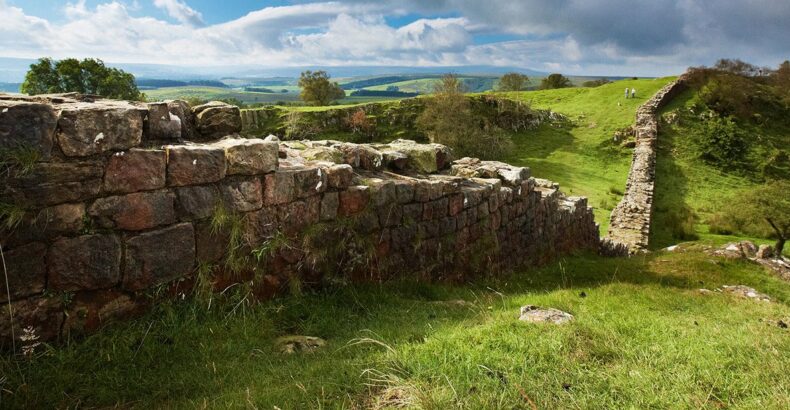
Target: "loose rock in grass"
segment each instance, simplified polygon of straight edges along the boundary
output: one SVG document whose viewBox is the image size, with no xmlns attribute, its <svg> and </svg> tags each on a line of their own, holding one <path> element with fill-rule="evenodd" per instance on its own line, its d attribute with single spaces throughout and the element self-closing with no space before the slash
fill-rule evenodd
<svg viewBox="0 0 790 410">
<path fill-rule="evenodd" d="M 532 305 L 526 305 L 521 308 L 519 320 L 528 322 L 562 324 L 570 321 L 574 319 L 574 316 L 569 313 L 553 308 L 543 308 Z"/>
<path fill-rule="evenodd" d="M 723 292 L 735 295 L 740 297 L 745 298 L 768 302 L 771 300 L 769 296 L 765 294 L 759 292 L 753 288 L 742 285 L 737 285 L 731 286 L 725 285 L 718 289 Z"/>
<path fill-rule="evenodd" d="M 276 339 L 275 343 L 275 347 L 280 353 L 287 354 L 292 354 L 298 352 L 312 352 L 324 346 L 327 342 L 323 339 L 318 337 L 294 335 L 296 336 L 286 336 Z"/>
</svg>

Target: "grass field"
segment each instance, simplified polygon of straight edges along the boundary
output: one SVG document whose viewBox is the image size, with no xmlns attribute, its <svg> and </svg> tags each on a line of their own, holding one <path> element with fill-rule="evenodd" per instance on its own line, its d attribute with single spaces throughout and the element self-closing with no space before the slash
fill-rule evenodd
<svg viewBox="0 0 790 410">
<path fill-rule="evenodd" d="M 535 108 L 548 109 L 567 115 L 574 125 L 569 127 L 542 126 L 537 132 L 531 131 L 514 136 L 516 147 L 512 156 L 505 158 L 507 162 L 530 167 L 534 176 L 559 182 L 565 194 L 587 196 L 590 204 L 595 208 L 596 219 L 601 225 L 601 232 L 605 233 L 608 227 L 609 214 L 622 196 L 630 165 L 631 151 L 612 143 L 613 134 L 619 129 L 629 126 L 634 122 L 636 109 L 673 78 L 624 80 L 593 88 L 574 88 L 502 94 L 509 97 L 528 102 Z M 638 89 L 637 99 L 624 99 L 625 87 Z"/>
<path fill-rule="evenodd" d="M 134 322 L 117 325 L 82 341 L 44 350 L 34 359 L 2 359 L 2 408 L 98 407 L 143 408 L 368 408 L 485 409 L 540 408 L 594 409 L 609 408 L 712 408 L 778 409 L 790 407 L 790 332 L 777 324 L 790 320 L 790 288 L 785 283 L 747 262 L 715 259 L 695 250 L 627 259 L 605 259 L 590 255 L 573 256 L 546 267 L 460 287 L 396 282 L 379 285 L 338 286 L 315 293 L 291 296 L 250 307 L 234 307 L 234 301 L 214 302 L 211 311 L 191 300 L 168 303 Z M 519 306 L 527 304 L 555 307 L 573 313 L 577 320 L 562 326 L 528 324 L 517 321 Z M 286 355 L 274 351 L 274 338 L 292 333 L 326 338 L 327 346 L 314 353 Z M 702 295 L 697 288 L 713 289 L 723 284 L 748 284 L 776 299 L 773 303 L 755 302 L 721 294 Z"/>
</svg>

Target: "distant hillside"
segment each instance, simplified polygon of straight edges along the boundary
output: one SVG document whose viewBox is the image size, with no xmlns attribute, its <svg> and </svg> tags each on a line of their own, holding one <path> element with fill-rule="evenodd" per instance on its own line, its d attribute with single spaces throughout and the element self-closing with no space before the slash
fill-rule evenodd
<svg viewBox="0 0 790 410">
<path fill-rule="evenodd" d="M 228 86 L 221 81 L 211 80 L 197 80 L 183 81 L 164 79 L 156 79 L 140 78 L 135 80 L 139 89 L 152 89 L 168 87 L 202 86 L 210 87 L 227 88 Z"/>
</svg>

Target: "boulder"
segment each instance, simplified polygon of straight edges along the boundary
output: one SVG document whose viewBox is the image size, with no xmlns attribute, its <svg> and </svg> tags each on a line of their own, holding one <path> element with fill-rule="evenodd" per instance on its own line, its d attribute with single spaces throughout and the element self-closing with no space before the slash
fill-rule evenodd
<svg viewBox="0 0 790 410">
<path fill-rule="evenodd" d="M 100 289 L 112 287 L 120 282 L 121 244 L 117 236 L 111 235 L 85 235 L 73 238 L 63 238 L 53 243 L 47 256 L 49 277 L 49 289 L 57 291 L 73 291 L 89 289 Z"/>
<path fill-rule="evenodd" d="M 275 340 L 275 349 L 282 354 L 305 353 L 313 352 L 322 347 L 327 343 L 324 339 L 318 337 L 294 335 L 296 336 L 284 336 Z"/>
<path fill-rule="evenodd" d="M 0 100 L 0 151 L 9 152 L 18 149 L 32 149 L 38 152 L 40 160 L 50 160 L 58 117 L 52 106 L 37 102 Z"/>
<path fill-rule="evenodd" d="M 103 101 L 95 103 L 81 103 L 64 105 L 59 119 L 56 137 L 59 145 L 64 154 L 70 157 L 89 156 L 112 150 L 127 150 L 140 144 L 142 139 L 143 129 L 143 119 L 147 112 L 147 109 L 124 102 L 110 101 Z"/>
<path fill-rule="evenodd" d="M 734 285 L 732 286 L 724 285 L 719 288 L 721 292 L 734 295 L 738 297 L 760 301 L 766 302 L 770 302 L 771 298 L 767 295 L 759 292 L 753 288 L 747 286 L 741 285 Z"/>
<path fill-rule="evenodd" d="M 563 324 L 573 320 L 574 316 L 566 312 L 552 308 L 543 308 L 532 305 L 528 305 L 521 307 L 519 320 L 528 322 L 541 323 Z"/>
<path fill-rule="evenodd" d="M 138 291 L 188 275 L 193 270 L 195 263 L 195 240 L 194 229 L 191 223 L 181 223 L 157 231 L 147 232 L 131 238 L 126 241 L 126 255 L 122 285 L 125 290 Z"/>
<path fill-rule="evenodd" d="M 220 138 L 229 135 L 241 132 L 242 126 L 240 111 L 239 107 L 217 101 L 212 101 L 192 108 L 196 121 L 197 134 L 196 139 L 204 140 L 211 140 Z"/>
<path fill-rule="evenodd" d="M 759 259 L 768 259 L 773 257 L 774 255 L 774 249 L 772 246 L 765 244 L 759 246 L 759 248 L 756 253 L 756 258 Z"/>
<path fill-rule="evenodd" d="M 452 155 L 449 148 L 440 144 L 418 144 L 413 140 L 396 140 L 389 144 L 389 149 L 402 153 L 408 158 L 406 168 L 414 172 L 427 174 L 434 173 L 447 167 L 452 160 Z"/>
</svg>

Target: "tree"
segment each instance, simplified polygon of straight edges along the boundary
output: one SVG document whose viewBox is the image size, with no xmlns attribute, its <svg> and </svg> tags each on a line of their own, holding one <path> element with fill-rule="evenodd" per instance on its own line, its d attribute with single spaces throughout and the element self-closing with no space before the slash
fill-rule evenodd
<svg viewBox="0 0 790 410">
<path fill-rule="evenodd" d="M 744 161 L 749 148 L 748 141 L 746 137 L 732 117 L 721 117 L 715 116 L 702 124 L 701 131 L 698 135 L 696 143 L 697 143 L 700 158 L 712 164 L 722 167 L 729 167 L 741 165 Z"/>
<path fill-rule="evenodd" d="M 777 255 L 782 255 L 783 249 L 790 232 L 790 193 L 790 180 L 777 180 L 742 194 L 730 204 L 727 216 L 739 226 L 745 226 L 751 224 L 767 224 L 777 239 L 775 250 Z"/>
<path fill-rule="evenodd" d="M 99 59 L 85 59 L 81 61 L 74 59 L 66 59 L 55 62 L 49 58 L 42 58 L 37 63 L 31 64 L 30 68 L 21 87 L 21 91 L 31 95 L 49 93 L 55 93 L 76 92 L 84 94 L 92 94 L 110 98 L 132 100 L 143 100 L 144 96 L 137 87 L 134 76 L 119 69 L 108 67 Z"/>
<path fill-rule="evenodd" d="M 571 81 L 566 77 L 561 74 L 553 73 L 548 76 L 541 81 L 540 89 L 553 89 L 573 87 Z"/>
<path fill-rule="evenodd" d="M 500 78 L 498 86 L 498 91 L 521 91 L 525 90 L 529 80 L 528 76 L 515 72 L 511 72 L 505 74 Z"/>
<path fill-rule="evenodd" d="M 298 84 L 302 91 L 300 95 L 303 101 L 308 104 L 318 106 L 327 105 L 334 101 L 345 97 L 344 91 L 337 82 L 330 82 L 330 76 L 324 71 L 312 71 L 308 70 L 301 73 Z"/>
<path fill-rule="evenodd" d="M 449 146 L 457 156 L 472 156 L 484 159 L 497 159 L 506 153 L 513 144 L 504 134 L 501 130 L 494 126 L 483 127 L 484 121 L 473 114 L 469 99 L 464 94 L 464 84 L 456 75 L 447 74 L 434 84 L 434 94 L 431 98 L 427 99 L 425 108 L 417 120 L 417 127 L 428 136 L 431 141 Z"/>
<path fill-rule="evenodd" d="M 601 78 L 599 79 L 587 81 L 582 84 L 583 87 L 587 87 L 592 88 L 611 83 L 611 81 L 606 78 Z"/>
</svg>

